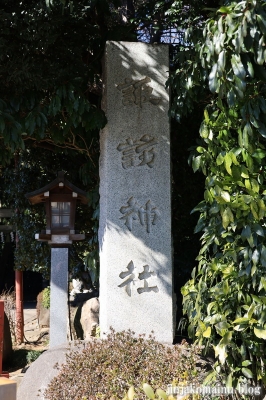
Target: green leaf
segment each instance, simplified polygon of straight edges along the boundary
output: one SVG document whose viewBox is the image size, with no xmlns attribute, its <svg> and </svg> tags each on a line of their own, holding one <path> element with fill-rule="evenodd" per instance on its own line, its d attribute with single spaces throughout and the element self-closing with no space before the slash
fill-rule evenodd
<svg viewBox="0 0 266 400">
<path fill-rule="evenodd" d="M 218 67 L 217 64 L 214 64 L 212 68 L 211 72 L 209 76 L 209 88 L 212 93 L 215 93 L 217 91 L 218 87 L 218 80 L 217 71 Z"/>
<path fill-rule="evenodd" d="M 227 345 L 229 345 L 231 343 L 233 334 L 233 331 L 227 331 L 220 342 L 220 344 Z"/>
<path fill-rule="evenodd" d="M 228 329 L 230 326 L 226 321 L 222 321 L 220 322 L 216 324 L 215 323 L 215 328 L 217 332 L 220 336 L 224 336 L 228 331 Z"/>
<path fill-rule="evenodd" d="M 259 122 L 259 125 L 258 130 L 262 137 L 263 136 L 265 139 L 266 137 L 266 129 L 265 125 L 261 122 Z"/>
<path fill-rule="evenodd" d="M 266 340 L 266 330 L 262 328 L 259 327 L 259 328 L 254 327 L 254 333 L 258 338 Z"/>
<path fill-rule="evenodd" d="M 255 249 L 252 255 L 252 260 L 254 265 L 257 265 L 259 261 L 260 256 L 260 252 L 256 249 Z"/>
<path fill-rule="evenodd" d="M 217 12 L 224 14 L 230 14 L 231 10 L 229 7 L 223 6 L 222 7 L 221 6 Z"/>
<path fill-rule="evenodd" d="M 263 267 L 266 267 L 266 247 L 263 245 L 262 244 L 261 255 L 260 261 Z"/>
<path fill-rule="evenodd" d="M 231 198 L 230 199 L 230 195 L 229 193 L 225 191 L 221 191 L 220 195 L 225 202 L 230 202 Z"/>
<path fill-rule="evenodd" d="M 219 71 L 219 73 L 223 73 L 224 69 L 225 69 L 226 59 L 226 53 L 224 49 L 223 51 L 221 51 L 218 58 L 217 67 L 217 71 Z"/>
<path fill-rule="evenodd" d="M 223 164 L 224 160 L 224 158 L 222 154 L 220 153 L 217 158 L 216 160 L 216 164 L 219 166 Z"/>
<path fill-rule="evenodd" d="M 219 360 L 222 365 L 223 365 L 227 356 L 226 347 L 227 346 L 221 345 L 223 346 L 218 345 L 216 346 L 214 346 L 215 353 L 215 357 L 219 357 Z"/>
<path fill-rule="evenodd" d="M 233 321 L 233 324 L 238 324 L 249 323 L 250 319 L 251 318 L 245 317 L 240 317 L 236 319 Z"/>
<path fill-rule="evenodd" d="M 156 390 L 156 395 L 160 398 L 158 399 L 166 400 L 168 399 L 168 395 L 163 390 L 159 388 L 159 389 Z"/>
<path fill-rule="evenodd" d="M 249 122 L 247 122 L 243 130 L 243 132 L 247 133 L 248 135 L 252 136 L 253 133 L 252 128 Z"/>
<path fill-rule="evenodd" d="M 135 393 L 134 388 L 134 386 L 130 386 L 129 391 L 128 389 L 127 396 L 128 400 L 133 400 L 134 398 Z"/>
<path fill-rule="evenodd" d="M 193 157 L 192 163 L 192 167 L 194 172 L 195 172 L 200 168 L 201 164 L 201 157 L 203 156 L 198 156 L 194 158 Z"/>
<path fill-rule="evenodd" d="M 251 201 L 251 211 L 254 217 L 254 218 L 258 220 L 259 219 L 258 212 L 258 208 L 257 204 L 253 201 Z"/>
<path fill-rule="evenodd" d="M 254 179 L 253 178 L 249 181 L 251 182 L 252 189 L 255 193 L 259 193 L 259 191 L 260 187 L 258 182 Z"/>
<path fill-rule="evenodd" d="M 247 368 L 243 367 L 241 370 L 244 376 L 245 376 L 250 379 L 254 378 L 253 377 L 253 374 L 251 370 Z"/>
<path fill-rule="evenodd" d="M 143 389 L 145 393 L 149 399 L 153 399 L 155 398 L 155 394 L 152 388 L 149 384 L 145 383 L 143 385 Z"/>
<path fill-rule="evenodd" d="M 240 80 L 244 80 L 246 76 L 246 72 L 241 60 L 240 56 L 239 55 L 235 55 L 233 54 L 231 58 L 231 63 L 234 73 Z"/>
<path fill-rule="evenodd" d="M 256 15 L 257 19 L 260 29 L 264 35 L 265 33 L 266 35 L 266 22 L 264 18 L 259 14 Z"/>
<path fill-rule="evenodd" d="M 264 236 L 264 231 L 262 226 L 256 223 L 252 226 L 252 230 L 258 235 L 264 237 L 265 235 Z"/>
<path fill-rule="evenodd" d="M 224 158 L 224 162 L 226 170 L 227 171 L 229 175 L 232 175 L 231 164 L 232 166 L 232 159 L 230 153 L 227 153 Z"/>
<path fill-rule="evenodd" d="M 211 336 L 211 331 L 212 333 L 210 325 L 203 333 L 203 335 L 202 333 L 203 337 L 208 338 Z"/>
<path fill-rule="evenodd" d="M 251 365 L 253 363 L 249 360 L 244 360 L 246 361 L 243 361 L 241 365 L 244 367 Z"/>
<path fill-rule="evenodd" d="M 227 376 L 226 383 L 226 387 L 231 388 L 232 386 L 232 373 L 231 373 Z"/>
<path fill-rule="evenodd" d="M 254 77 L 254 71 L 252 63 L 249 61 L 247 63 L 247 67 L 249 74 L 253 79 Z"/>
<path fill-rule="evenodd" d="M 227 228 L 231 221 L 232 223 L 234 219 L 234 218 L 230 208 L 227 207 L 222 214 L 222 224 L 225 230 Z"/>
</svg>

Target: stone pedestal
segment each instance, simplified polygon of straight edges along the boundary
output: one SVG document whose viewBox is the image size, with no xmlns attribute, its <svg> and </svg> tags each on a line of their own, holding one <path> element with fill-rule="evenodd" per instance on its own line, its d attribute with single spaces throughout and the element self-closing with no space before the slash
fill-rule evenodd
<svg viewBox="0 0 266 400">
<path fill-rule="evenodd" d="M 171 343 L 173 339 L 172 249 L 171 242 L 171 208 L 170 145 L 168 111 L 169 105 L 169 95 L 165 88 L 169 67 L 168 45 L 150 45 L 142 43 L 116 42 L 107 42 L 104 63 L 104 85 L 103 108 L 106 113 L 108 122 L 101 135 L 100 180 L 100 221 L 99 232 L 100 254 L 100 322 L 101 334 L 108 331 L 111 325 L 116 331 L 131 329 L 138 334 L 154 332 L 156 339 L 162 342 Z"/>
<path fill-rule="evenodd" d="M 16 400 L 16 383 L 11 380 L 8 379 L 3 377 L 0 377 L 0 399 L 3 400 Z"/>
<path fill-rule="evenodd" d="M 67 343 L 68 323 L 68 248 L 51 248 L 51 280 L 50 285 L 51 291 L 50 296 L 50 348 Z"/>
</svg>

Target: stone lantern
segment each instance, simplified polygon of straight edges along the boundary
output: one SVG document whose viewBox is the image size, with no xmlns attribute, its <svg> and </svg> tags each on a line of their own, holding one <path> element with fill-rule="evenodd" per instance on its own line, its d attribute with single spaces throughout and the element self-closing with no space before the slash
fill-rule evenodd
<svg viewBox="0 0 266 400">
<path fill-rule="evenodd" d="M 68 181 L 64 176 L 64 172 L 59 172 L 57 178 L 49 184 L 42 188 L 26 195 L 31 204 L 44 203 L 46 212 L 46 229 L 40 233 L 36 234 L 35 238 L 40 241 L 47 241 L 51 248 L 51 273 L 50 286 L 51 290 L 50 295 L 50 348 L 66 343 L 68 339 L 68 319 L 69 315 L 68 304 L 68 279 L 69 247 L 74 240 L 85 240 L 85 234 L 80 234 L 75 232 L 75 213 L 77 203 L 87 204 L 88 200 L 85 192 L 81 190 Z"/>
<path fill-rule="evenodd" d="M 35 239 L 42 241 L 47 241 L 53 247 L 64 247 L 67 245 L 71 245 L 73 241 L 85 239 L 85 235 L 76 233 L 74 228 L 75 224 L 75 213 L 77 203 L 87 204 L 88 200 L 85 192 L 75 186 L 64 177 L 64 172 L 59 172 L 56 179 L 44 187 L 33 192 L 25 194 L 31 204 L 44 203 L 46 212 L 46 230 L 36 234 Z"/>
</svg>

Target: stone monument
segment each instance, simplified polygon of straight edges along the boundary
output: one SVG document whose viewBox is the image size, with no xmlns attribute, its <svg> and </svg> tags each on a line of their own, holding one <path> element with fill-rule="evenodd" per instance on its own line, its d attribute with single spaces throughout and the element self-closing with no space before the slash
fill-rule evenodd
<svg viewBox="0 0 266 400">
<path fill-rule="evenodd" d="M 107 124 L 101 134 L 100 181 L 100 219 L 99 234 L 100 256 L 100 324 L 101 334 L 108 332 L 111 326 L 117 331 L 130 329 L 137 334 L 150 334 L 153 330 L 156 340 L 167 343 L 173 343 L 173 324 L 172 246 L 171 241 L 171 193 L 169 120 L 168 116 L 169 94 L 165 87 L 169 68 L 168 45 L 154 45 L 131 42 L 107 42 L 104 60 L 104 84 L 103 107 L 107 117 Z"/>
</svg>

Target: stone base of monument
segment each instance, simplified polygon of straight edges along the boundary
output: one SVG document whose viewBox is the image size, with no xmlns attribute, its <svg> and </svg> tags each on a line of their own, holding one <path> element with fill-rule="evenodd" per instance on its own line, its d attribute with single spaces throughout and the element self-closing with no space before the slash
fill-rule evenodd
<svg viewBox="0 0 266 400">
<path fill-rule="evenodd" d="M 16 384 L 15 382 L 3 377 L 0 377 L 0 399 L 5 400 L 16 400 Z"/>
<path fill-rule="evenodd" d="M 58 375 L 59 371 L 58 367 L 60 367 L 66 360 L 66 355 L 70 350 L 77 351 L 82 351 L 86 342 L 74 342 L 73 342 L 54 347 L 46 351 L 39 356 L 37 360 L 32 363 L 23 378 L 18 388 L 17 396 L 17 400 L 45 400 L 44 396 L 44 392 L 53 378 Z M 10 400 L 8 398 L 0 396 L 0 400 Z"/>
</svg>

